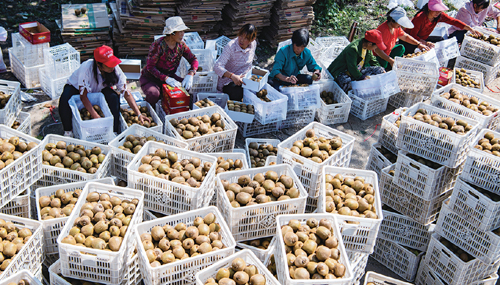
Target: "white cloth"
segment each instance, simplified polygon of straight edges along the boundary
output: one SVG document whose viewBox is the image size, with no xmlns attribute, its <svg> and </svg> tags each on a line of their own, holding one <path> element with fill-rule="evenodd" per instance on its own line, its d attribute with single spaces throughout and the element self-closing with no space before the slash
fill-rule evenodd
<svg viewBox="0 0 500 285">
<path fill-rule="evenodd" d="M 500 14 L 500 10 L 494 7 L 493 3 L 490 4 L 489 7 L 477 14 L 475 13 L 472 1 L 467 3 L 466 3 L 464 7 L 460 8 L 455 18 L 474 28 L 480 26 L 484 23 L 486 17 L 491 17 L 496 19 Z M 461 30 L 455 26 L 451 26 L 448 31 L 449 34 L 451 34 L 457 30 Z"/>
<path fill-rule="evenodd" d="M 107 86 L 103 85 L 104 80 L 98 68 L 98 81 L 95 80 L 93 70 L 93 59 L 89 59 L 80 65 L 80 66 L 68 79 L 67 84 L 71 85 L 80 91 L 81 96 L 86 88 L 88 93 L 98 93 Z M 115 67 L 115 71 L 118 77 L 118 82 L 115 86 L 117 91 L 123 96 L 123 94 L 127 89 L 126 80 L 126 76 L 118 65 Z"/>
</svg>

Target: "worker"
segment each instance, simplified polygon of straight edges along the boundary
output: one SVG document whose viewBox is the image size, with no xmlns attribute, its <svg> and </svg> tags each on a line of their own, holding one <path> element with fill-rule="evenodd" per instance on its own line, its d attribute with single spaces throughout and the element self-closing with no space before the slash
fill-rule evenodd
<svg viewBox="0 0 500 285">
<path fill-rule="evenodd" d="M 250 24 L 245 24 L 238 32 L 237 37 L 226 44 L 221 55 L 217 60 L 214 66 L 214 71 L 218 76 L 218 83 L 217 87 L 218 91 L 228 94 L 231 100 L 242 101 L 243 95 L 243 79 L 247 73 L 251 71 L 256 49 L 256 43 L 257 31 L 254 25 Z"/>
<path fill-rule="evenodd" d="M 452 18 L 442 11 L 450 10 L 443 4 L 442 0 L 429 0 L 416 15 L 412 20 L 414 28 L 405 30 L 409 35 L 416 39 L 421 43 L 431 48 L 434 48 L 434 43 L 443 40 L 441 36 L 430 37 L 430 35 L 439 22 L 443 22 L 457 27 L 462 30 L 470 31 L 475 34 L 479 35 L 481 34 L 462 21 Z M 405 49 L 405 54 L 410 54 L 415 52 L 416 45 L 405 42 L 403 42 Z"/>
<path fill-rule="evenodd" d="M 131 93 L 127 88 L 126 81 L 126 76 L 118 65 L 122 61 L 114 56 L 112 48 L 104 45 L 94 50 L 94 59 L 90 59 L 81 64 L 79 68 L 70 75 L 59 100 L 59 113 L 64 131 L 64 136 L 73 137 L 72 126 L 72 112 L 69 105 L 69 101 L 73 95 L 79 95 L 81 101 L 90 114 L 93 119 L 101 118 L 93 107 L 87 96 L 88 93 L 102 93 L 114 118 L 113 129 L 116 134 L 120 133 L 120 96 L 123 96 L 131 108 L 138 116 L 142 124 L 145 121 L 151 122 L 147 117 L 142 115 Z M 115 87 L 119 93 L 115 92 L 111 87 Z"/>
<path fill-rule="evenodd" d="M 354 41 L 344 48 L 342 52 L 338 56 L 330 65 L 328 69 L 338 84 L 346 93 L 352 89 L 351 82 L 367 79 L 367 76 L 380 74 L 385 72 L 384 68 L 380 66 L 380 64 L 375 57 L 372 52 L 377 48 L 381 50 L 386 50 L 386 46 L 383 41 L 381 32 L 378 30 L 370 30 L 365 33 L 364 37 Z"/>
<path fill-rule="evenodd" d="M 485 18 L 495 18 L 497 21 L 497 32 L 500 32 L 500 10 L 495 7 L 491 5 L 489 0 L 472 0 L 464 5 L 462 8 L 460 8 L 455 18 L 463 22 L 473 28 L 482 26 L 485 21 Z M 462 30 L 454 26 L 451 26 L 448 31 L 451 37 L 456 37 L 458 43 L 462 43 L 467 30 Z"/>
<path fill-rule="evenodd" d="M 316 81 L 321 79 L 321 67 L 316 62 L 307 46 L 309 42 L 309 33 L 307 29 L 301 28 L 293 32 L 291 40 L 292 44 L 282 47 L 275 56 L 275 61 L 271 72 L 268 81 L 270 85 L 279 91 L 279 86 L 286 86 L 298 84 L 313 84 L 312 75 L 302 74 L 299 73 L 306 65 L 308 70 L 317 76 Z"/>
<path fill-rule="evenodd" d="M 196 57 L 183 40 L 185 30 L 189 29 L 184 23 L 181 17 L 177 16 L 166 19 L 165 23 L 165 27 L 163 31 L 164 36 L 154 41 L 150 47 L 145 68 L 142 71 L 140 79 L 141 88 L 146 96 L 146 101 L 154 106 L 160 98 L 161 94 L 161 86 L 165 83 L 172 87 L 183 87 L 187 90 L 191 89 L 193 82 L 193 78 L 198 68 L 199 63 Z M 191 66 L 187 74 L 184 79 L 175 74 L 183 56 Z"/>
<path fill-rule="evenodd" d="M 387 20 L 376 28 L 381 32 L 386 49 L 384 50 L 377 48 L 375 50 L 376 57 L 380 65 L 388 71 L 392 70 L 392 67 L 395 61 L 394 58 L 403 56 L 405 52 L 405 47 L 401 44 L 395 44 L 399 40 L 404 41 L 417 46 L 420 50 L 429 50 L 429 47 L 421 43 L 405 32 L 401 27 L 413 29 L 413 24 L 407 16 L 405 10 L 400 7 L 396 7 L 387 12 Z"/>
</svg>

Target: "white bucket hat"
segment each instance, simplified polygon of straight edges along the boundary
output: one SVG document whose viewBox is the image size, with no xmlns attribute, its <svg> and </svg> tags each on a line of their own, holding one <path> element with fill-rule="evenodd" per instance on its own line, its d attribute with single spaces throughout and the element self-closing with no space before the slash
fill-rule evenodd
<svg viewBox="0 0 500 285">
<path fill-rule="evenodd" d="M 188 30 L 189 29 L 184 23 L 181 17 L 177 16 L 173 17 L 171 17 L 165 20 L 165 26 L 163 32 L 164 35 L 169 35 L 173 33 L 173 32 L 180 31 Z"/>
</svg>

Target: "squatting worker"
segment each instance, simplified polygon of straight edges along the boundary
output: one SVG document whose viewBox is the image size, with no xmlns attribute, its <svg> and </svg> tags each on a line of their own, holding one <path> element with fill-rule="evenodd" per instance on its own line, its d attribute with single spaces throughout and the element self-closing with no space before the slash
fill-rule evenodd
<svg viewBox="0 0 500 285">
<path fill-rule="evenodd" d="M 316 62 L 307 46 L 309 42 L 309 33 L 307 29 L 302 28 L 293 32 L 291 40 L 292 44 L 282 47 L 276 55 L 274 64 L 269 76 L 269 84 L 278 90 L 280 86 L 286 86 L 298 84 L 312 84 L 312 79 L 311 75 L 301 74 L 300 73 L 304 66 L 307 66 L 308 71 L 312 72 L 317 75 L 316 81 L 321 78 L 321 67 Z"/>
<path fill-rule="evenodd" d="M 328 71 L 334 76 L 335 80 L 346 93 L 352 88 L 351 81 L 365 80 L 367 76 L 380 74 L 385 72 L 384 68 L 380 66 L 380 64 L 372 53 L 377 47 L 381 50 L 386 50 L 386 47 L 383 41 L 381 32 L 378 30 L 370 30 L 365 33 L 364 37 L 354 41 L 349 44 L 328 67 Z"/>
<path fill-rule="evenodd" d="M 163 33 L 165 36 L 154 41 L 150 47 L 146 65 L 141 74 L 140 81 L 141 87 L 146 97 L 146 101 L 154 106 L 160 98 L 161 94 L 161 86 L 165 83 L 173 87 L 183 87 L 187 90 L 191 89 L 193 82 L 193 76 L 198 68 L 199 63 L 195 56 L 183 40 L 185 30 L 189 29 L 184 23 L 181 17 L 176 16 L 166 19 Z M 175 74 L 183 56 L 191 66 L 186 77 L 183 79 Z"/>
<path fill-rule="evenodd" d="M 72 96 L 76 95 L 80 95 L 80 100 L 89 112 L 93 119 L 101 118 L 93 107 L 87 96 L 88 93 L 102 93 L 114 118 L 114 132 L 120 133 L 120 96 L 124 96 L 128 104 L 139 118 L 141 122 L 150 121 L 146 116 L 141 115 L 138 107 L 132 95 L 126 86 L 126 76 L 118 65 L 122 61 L 114 56 L 112 48 L 104 45 L 94 50 L 94 59 L 90 59 L 81 64 L 79 68 L 69 77 L 61 95 L 59 102 L 59 112 L 65 133 L 63 135 L 73 137 L 72 126 L 72 112 L 68 103 Z M 115 87 L 120 94 L 114 91 L 111 87 Z"/>
<path fill-rule="evenodd" d="M 482 26 L 488 16 L 490 18 L 495 18 L 497 21 L 497 26 L 496 30 L 500 33 L 500 10 L 495 7 L 491 5 L 489 0 L 472 0 L 464 5 L 462 8 L 460 8 L 455 18 L 463 22 L 469 26 L 474 28 Z M 451 26 L 448 31 L 451 37 L 456 37 L 458 42 L 461 44 L 467 31 L 465 30 L 461 30 L 455 26 Z"/>
<path fill-rule="evenodd" d="M 250 72 L 252 67 L 252 63 L 255 55 L 257 31 L 253 24 L 246 24 L 238 31 L 237 38 L 232 40 L 225 46 L 221 55 L 216 62 L 214 66 L 214 71 L 218 76 L 218 91 L 228 94 L 231 100 L 242 101 L 243 95 L 242 80 L 248 72 Z"/>
<path fill-rule="evenodd" d="M 443 4 L 442 0 L 429 0 L 416 15 L 412 20 L 414 28 L 405 30 L 409 35 L 416 39 L 421 43 L 431 48 L 434 47 L 434 43 L 444 39 L 441 37 L 430 37 L 430 35 L 439 22 L 443 22 L 457 27 L 462 30 L 470 31 L 475 34 L 480 34 L 462 21 L 452 18 L 442 11 L 450 10 Z M 409 54 L 414 53 L 415 49 L 418 46 L 409 43 L 403 42 L 405 49 L 405 54 Z"/>
<path fill-rule="evenodd" d="M 400 7 L 396 7 L 387 12 L 387 20 L 376 29 L 381 32 L 383 41 L 386 47 L 385 51 L 378 48 L 375 49 L 376 57 L 380 65 L 388 71 L 391 70 L 395 61 L 394 57 L 401 57 L 404 55 L 405 49 L 402 44 L 395 44 L 399 40 L 404 41 L 417 46 L 420 50 L 429 50 L 429 47 L 421 43 L 405 32 L 401 27 L 413 29 L 413 24 L 407 16 L 405 10 Z"/>
</svg>

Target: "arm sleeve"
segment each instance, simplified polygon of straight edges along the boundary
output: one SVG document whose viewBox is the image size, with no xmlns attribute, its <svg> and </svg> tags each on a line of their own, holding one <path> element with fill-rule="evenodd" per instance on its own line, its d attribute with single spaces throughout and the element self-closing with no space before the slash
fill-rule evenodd
<svg viewBox="0 0 500 285">
<path fill-rule="evenodd" d="M 472 19 L 471 14 L 464 8 L 466 7 L 462 7 L 458 12 L 456 16 L 456 19 L 461 21 L 466 24 L 471 25 L 472 21 Z"/>
<path fill-rule="evenodd" d="M 438 21 L 443 22 L 452 25 L 462 30 L 465 28 L 466 24 L 463 22 L 452 17 L 451 17 L 445 13 L 441 13 L 440 20 Z"/>
<path fill-rule="evenodd" d="M 115 66 L 115 71 L 119 79 L 117 85 L 116 83 L 116 87 L 119 93 L 122 95 L 127 91 L 127 79 L 125 75 L 119 66 Z"/>
<path fill-rule="evenodd" d="M 317 70 L 321 71 L 322 69 L 317 63 L 312 55 L 310 51 L 308 51 L 308 58 L 306 64 L 307 67 L 309 72 L 314 72 L 312 71 Z"/>
<path fill-rule="evenodd" d="M 494 5 L 490 4 L 489 8 L 488 13 L 487 12 L 488 17 L 497 18 L 500 16 L 500 10 L 495 7 Z"/>
<path fill-rule="evenodd" d="M 273 78 L 277 75 L 280 74 L 282 70 L 285 63 L 285 55 L 283 50 L 285 48 L 283 48 L 281 49 L 280 49 L 275 57 L 275 61 L 273 67 L 273 69 L 268 77 Z"/>
<path fill-rule="evenodd" d="M 357 65 L 357 61 L 358 55 L 354 49 L 350 48 L 345 55 L 347 70 L 351 76 L 353 78 L 357 80 L 358 79 L 362 76 L 362 73 L 358 70 Z"/>
<path fill-rule="evenodd" d="M 162 50 L 159 41 L 154 41 L 150 47 L 145 68 L 150 74 L 164 82 L 167 76 L 167 75 L 163 74 L 160 70 L 157 69 L 156 65 L 161 55 Z"/>
<path fill-rule="evenodd" d="M 91 61 L 88 61 L 83 64 L 79 67 L 84 69 L 80 71 L 78 78 L 78 88 L 81 96 L 82 94 L 83 96 L 85 88 L 86 89 L 88 94 L 92 92 L 90 85 L 91 80 L 94 80 L 92 72 L 92 66 L 93 66 Z"/>
<path fill-rule="evenodd" d="M 419 16 L 422 14 L 417 14 L 412 20 L 412 22 L 414 26 L 414 28 L 410 29 L 405 29 L 406 33 L 407 33 L 414 38 L 419 41 L 422 39 L 418 36 L 418 33 L 420 30 L 423 22 L 421 20 Z"/>
<path fill-rule="evenodd" d="M 218 78 L 222 78 L 224 74 L 227 70 L 225 67 L 231 56 L 231 48 L 232 46 L 230 42 L 229 44 L 225 46 L 221 55 L 217 60 L 215 64 L 213 69 L 215 73 L 220 77 Z"/>
<path fill-rule="evenodd" d="M 182 41 L 183 47 L 183 57 L 188 61 L 191 66 L 190 71 L 192 70 L 196 72 L 198 69 L 199 63 L 196 57 L 191 51 L 189 47 L 183 42 Z"/>
<path fill-rule="evenodd" d="M 378 61 L 373 54 L 373 52 L 369 51 L 367 51 L 365 62 L 365 67 L 368 62 L 369 67 L 370 66 L 380 66 L 379 62 Z"/>
</svg>

